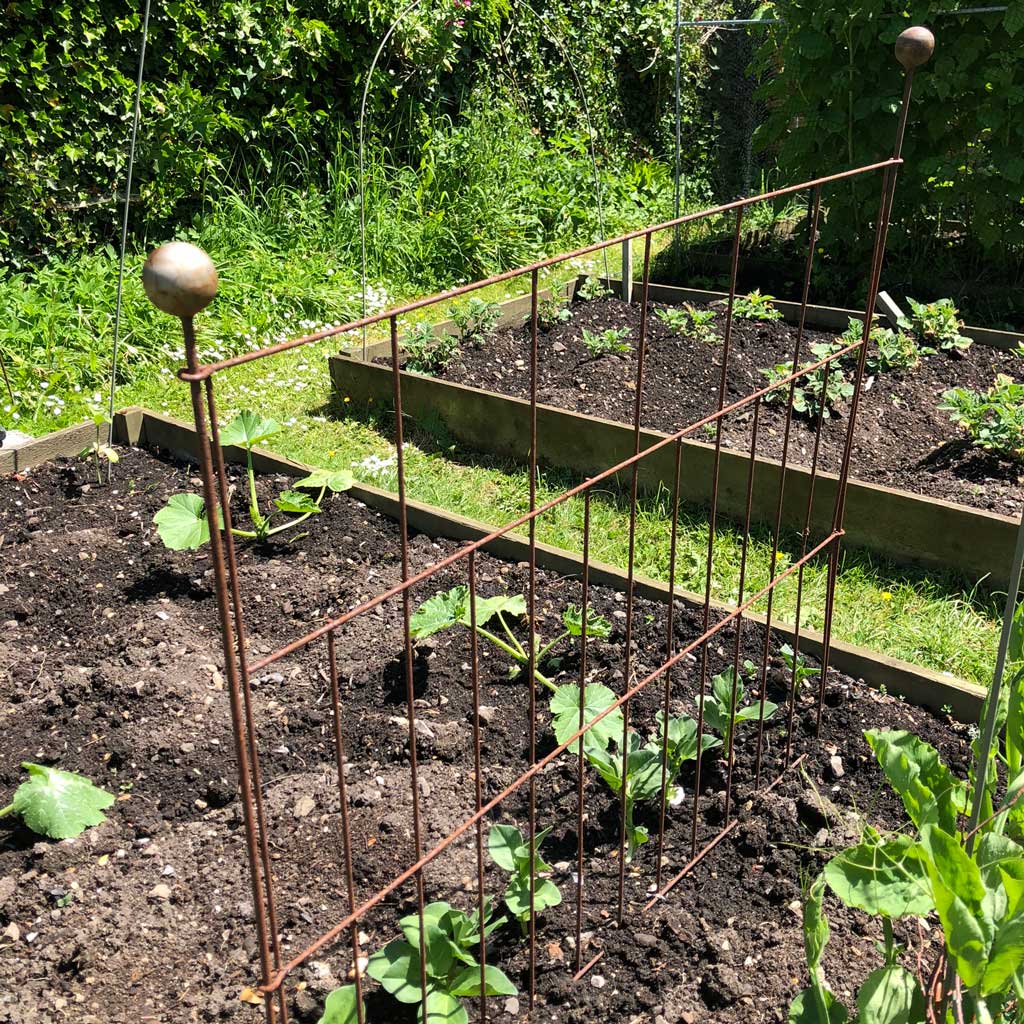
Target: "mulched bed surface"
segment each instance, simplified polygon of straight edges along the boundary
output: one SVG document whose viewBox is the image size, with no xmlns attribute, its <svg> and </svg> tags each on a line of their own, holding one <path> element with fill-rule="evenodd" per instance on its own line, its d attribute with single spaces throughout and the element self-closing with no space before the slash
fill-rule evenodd
<svg viewBox="0 0 1024 1024">
<path fill-rule="evenodd" d="M 9 794 L 20 780 L 19 761 L 33 760 L 84 773 L 119 796 L 106 823 L 69 842 L 42 841 L 9 818 L 0 823 L 0 952 L 6 982 L 0 995 L 0 1023 L 138 1024 L 262 1020 L 262 1010 L 238 998 L 257 971 L 254 922 L 208 551 L 168 553 L 150 521 L 170 493 L 198 489 L 193 469 L 138 451 L 124 451 L 110 490 L 90 482 L 90 466 L 64 460 L 0 482 L 0 619 L 4 624 L 0 653 L 0 793 Z M 538 824 L 555 826 L 543 849 L 565 900 L 538 923 L 537 1020 L 783 1022 L 792 995 L 806 982 L 798 911 L 801 879 L 822 867 L 828 850 L 856 838 L 863 815 L 882 828 L 903 825 L 903 810 L 886 789 L 861 732 L 869 727 L 909 728 L 936 744 L 956 772 L 965 771 L 968 732 L 834 673 L 828 681 L 821 746 L 812 742 L 816 693 L 808 687 L 797 704 L 795 750 L 808 756 L 768 797 L 752 795 L 754 729 L 739 734 L 734 800 L 743 821 L 650 915 L 639 912 L 654 876 L 654 842 L 642 849 L 626 878 L 627 929 L 615 929 L 617 803 L 593 772 L 587 777 L 585 956 L 605 955 L 581 984 L 572 982 L 576 771 L 563 757 L 538 781 Z M 324 646 L 321 642 L 253 680 L 284 955 L 292 956 L 346 912 Z M 391 602 L 338 634 L 358 893 L 363 898 L 408 865 L 412 852 L 400 606 Z M 395 523 L 341 495 L 293 542 L 239 549 L 251 652 L 258 656 L 399 579 L 399 540 Z M 472 754 L 467 633 L 439 634 L 416 649 L 425 843 L 433 845 L 472 810 Z M 524 768 L 527 747 L 527 691 L 501 658 L 482 644 L 484 794 L 495 794 Z M 850 991 L 877 963 L 875 925 L 829 901 L 833 937 L 824 965 L 837 992 Z M 342 941 L 293 974 L 289 989 L 294 1021 L 310 1024 L 351 965 Z M 427 897 L 472 906 L 475 858 L 472 832 L 426 870 Z M 591 646 L 590 668 L 614 689 L 623 686 L 624 602 L 622 594 L 592 587 L 593 605 L 614 624 L 611 639 Z M 638 600 L 633 664 L 641 676 L 657 666 L 664 650 L 665 606 Z M 688 860 L 693 765 L 682 776 L 688 799 L 670 814 L 665 851 L 668 875 Z M 566 602 L 579 600 L 579 582 L 540 571 L 537 607 L 548 636 Z M 702 842 L 716 834 L 724 801 L 722 762 L 707 756 L 699 831 Z M 392 938 L 415 893 L 410 885 L 363 922 L 370 951 Z M 477 561 L 480 593 L 511 592 L 525 587 L 526 567 L 483 556 Z M 524 988 L 527 957 L 514 927 L 493 937 L 488 956 Z M 693 713 L 698 667 L 688 659 L 673 676 L 675 710 Z M 452 543 L 417 534 L 410 545 L 413 572 L 453 550 Z M 643 732 L 652 728 L 661 688 L 655 683 L 633 703 L 632 720 Z M 767 726 L 766 780 L 782 770 L 782 714 Z M 712 671 L 731 661 L 734 633 L 726 629 L 710 647 Z M 493 1019 L 522 1019 L 527 1002 L 492 1001 Z M 747 624 L 740 650 L 757 660 L 764 634 Z M 680 608 L 677 640 L 699 633 L 699 617 Z M 786 679 L 773 656 L 769 696 L 783 703 Z M 403 1020 L 392 1002 L 374 998 L 372 1020 Z M 415 599 L 463 581 L 465 568 L 455 567 Z M 524 797 L 506 803 L 502 819 L 526 826 Z M 539 750 L 551 749 L 546 698 L 540 698 Z M 487 888 L 500 895 L 502 874 L 490 867 Z M 576 654 L 567 651 L 561 668 L 575 679 Z M 266 479 L 259 485 L 266 499 L 283 481 Z M 639 819 L 656 824 L 651 806 Z"/>
<path fill-rule="evenodd" d="M 975 344 L 962 357 L 938 353 L 907 374 L 888 373 L 873 380 L 863 394 L 855 437 L 852 467 L 855 478 L 1011 515 L 1020 514 L 1021 465 L 975 449 L 938 406 L 943 391 L 956 386 L 985 390 L 999 372 L 1020 377 L 1023 363 L 1015 354 Z M 611 298 L 574 303 L 572 319 L 538 335 L 538 401 L 549 405 L 623 422 L 633 420 L 637 371 L 635 353 L 592 358 L 582 341 L 582 330 L 630 327 L 634 347 L 639 336 L 640 307 Z M 721 375 L 722 345 L 707 345 L 669 330 L 653 312 L 662 303 L 652 303 L 644 377 L 643 426 L 670 432 L 715 412 Z M 530 373 L 528 326 L 500 328 L 480 350 L 465 346 L 442 377 L 452 381 L 529 399 Z M 759 369 L 791 361 L 797 328 L 781 322 L 767 323 L 734 319 L 727 384 L 726 405 L 767 385 Z M 838 472 L 847 433 L 847 407 L 824 425 L 819 467 Z M 781 457 L 785 416 L 784 404 L 762 406 L 758 454 Z M 789 461 L 809 466 L 813 451 L 814 423 L 795 417 Z M 750 450 L 750 410 L 727 419 L 723 442 L 730 447 Z M 836 340 L 829 334 L 806 330 L 802 359 L 809 360 L 811 343 Z M 715 329 L 723 336 L 725 316 L 721 306 L 707 307 L 717 311 Z M 703 433 L 696 440 L 714 440 Z"/>
</svg>

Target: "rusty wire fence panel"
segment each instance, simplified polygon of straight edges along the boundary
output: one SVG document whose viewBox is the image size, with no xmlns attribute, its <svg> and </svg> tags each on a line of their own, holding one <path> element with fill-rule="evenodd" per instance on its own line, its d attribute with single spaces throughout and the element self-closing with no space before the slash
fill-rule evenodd
<svg viewBox="0 0 1024 1024">
<path fill-rule="evenodd" d="M 476 909 L 483 921 L 486 896 L 483 828 L 488 815 L 509 803 L 525 809 L 531 868 L 536 854 L 538 786 L 546 769 L 564 754 L 575 767 L 575 873 L 571 971 L 578 980 L 602 954 L 583 962 L 581 937 L 587 920 L 587 816 L 583 735 L 621 710 L 621 802 L 618 827 L 617 896 L 608 915 L 621 925 L 627 904 L 626 807 L 630 719 L 638 697 L 650 689 L 650 705 L 669 718 L 675 674 L 685 659 L 697 658 L 697 755 L 687 843 L 682 853 L 666 847 L 667 727 L 661 730 L 661 793 L 653 870 L 644 884 L 648 910 L 661 900 L 736 826 L 733 771 L 736 730 L 732 729 L 726 752 L 725 813 L 718 829 L 701 829 L 702 749 L 712 641 L 731 635 L 732 695 L 735 708 L 745 617 L 756 603 L 766 601 L 767 622 L 755 678 L 759 702 L 753 791 L 765 792 L 780 780 L 765 778 L 765 705 L 775 590 L 786 579 L 795 579 L 794 666 L 799 652 L 804 570 L 815 559 L 827 560 L 823 656 L 813 717 L 820 729 L 850 460 L 873 311 L 877 295 L 915 64 L 905 62 L 908 71 L 893 158 L 734 202 L 596 244 L 331 329 L 203 366 L 198 361 L 191 315 L 183 315 L 188 366 L 179 374 L 191 387 L 206 507 L 223 509 L 223 529 L 212 528 L 212 556 L 236 748 L 260 962 L 260 986 L 268 1022 L 289 1021 L 286 981 L 324 947 L 343 941 L 348 948 L 358 995 L 362 997 L 360 923 L 390 896 L 411 885 L 420 922 L 419 984 L 427 992 L 424 914 L 428 871 L 447 853 L 465 845 L 475 870 Z M 401 581 L 259 659 L 251 659 L 246 639 L 244 604 L 232 535 L 229 484 L 220 442 L 214 382 L 217 372 L 384 322 L 390 330 L 397 468 Z M 529 512 L 413 574 L 408 533 L 398 317 L 502 281 L 530 280 L 531 435 Z M 643 239 L 644 250 L 633 427 L 635 442 L 632 456 L 542 504 L 537 503 L 537 384 L 539 271 L 634 239 Z M 297 953 L 287 955 L 283 946 L 268 813 L 264 801 L 252 683 L 253 675 L 300 652 L 315 655 L 326 668 L 328 713 L 325 717 L 336 773 L 345 913 Z M 716 411 L 641 450 L 641 434 L 652 239 L 660 232 L 723 214 L 734 218 L 731 270 Z M 407 722 L 410 850 L 406 867 L 374 891 L 356 891 L 357 851 L 353 842 L 346 772 L 353 756 L 340 687 L 337 648 L 349 625 L 385 608 L 397 608 Z M 414 595 L 455 574 L 467 589 L 470 621 L 468 660 L 472 705 L 472 803 L 457 825 L 428 847 L 419 772 L 413 638 L 410 626 Z M 781 463 L 788 464 L 795 388 L 819 371 L 823 394 L 839 360 L 853 358 L 856 366 L 831 525 L 815 538 L 810 529 L 825 403 L 819 403 L 811 465 L 811 482 L 799 555 L 779 572 L 779 549 L 786 474 L 781 472 L 768 583 L 748 591 L 747 557 L 761 406 L 774 392 L 785 397 L 786 411 Z M 641 675 L 632 652 L 636 629 L 634 582 L 639 470 L 642 461 L 664 448 L 674 452 L 668 582 L 675 593 L 680 480 L 686 471 L 681 441 L 703 430 L 715 430 L 703 605 L 698 611 L 699 626 L 681 639 L 676 601 L 667 602 L 660 664 Z M 806 197 L 808 218 L 800 314 L 787 376 L 727 404 L 726 399 L 742 225 L 751 206 L 786 196 Z M 479 555 L 497 538 L 527 528 L 526 613 L 528 702 L 526 755 L 522 770 L 491 796 L 485 795 L 481 729 L 481 656 L 476 635 Z M 535 629 L 539 604 L 536 530 L 539 518 L 575 497 L 583 500 L 577 729 L 541 757 L 538 749 Z M 861 174 L 880 176 L 879 210 L 863 226 L 875 234 L 861 339 L 804 365 L 805 318 L 814 266 L 816 230 L 833 185 Z M 611 706 L 590 719 L 585 712 L 589 646 L 591 504 L 597 490 L 627 480 L 630 508 L 621 689 Z M 723 424 L 740 415 L 750 424 L 750 465 L 737 596 L 726 614 L 713 608 L 712 590 Z M 531 871 L 526 999 L 532 1007 L 537 985 L 536 871 Z M 786 702 L 784 771 L 794 767 L 794 717 L 800 689 L 792 671 Z M 481 927 L 479 1020 L 489 1017 L 484 973 L 487 949 Z M 381 645 L 391 641 L 383 617 L 378 628 Z"/>
</svg>

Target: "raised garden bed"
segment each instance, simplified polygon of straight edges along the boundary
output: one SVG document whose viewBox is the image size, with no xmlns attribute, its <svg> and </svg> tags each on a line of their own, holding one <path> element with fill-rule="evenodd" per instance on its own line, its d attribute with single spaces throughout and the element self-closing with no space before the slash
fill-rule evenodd
<svg viewBox="0 0 1024 1024">
<path fill-rule="evenodd" d="M 971 448 L 945 413 L 935 409 L 943 390 L 954 385 L 988 387 L 996 373 L 1018 370 L 1019 356 L 978 342 L 961 357 L 935 354 L 910 373 L 879 375 L 864 393 L 855 439 L 847 515 L 848 542 L 903 562 L 961 570 L 968 577 L 999 585 L 1005 580 L 1021 496 L 1018 465 Z M 581 341 L 582 329 L 630 328 L 634 342 L 639 333 L 639 305 L 605 299 L 573 304 L 574 318 L 539 334 L 539 454 L 545 463 L 589 473 L 631 453 L 636 370 L 634 352 L 592 358 Z M 482 348 L 464 346 L 446 371 L 435 377 L 407 376 L 402 398 L 411 417 L 439 415 L 456 438 L 468 447 L 522 458 L 528 449 L 529 329 L 512 313 Z M 653 314 L 648 327 L 649 348 L 645 370 L 642 444 L 714 411 L 720 373 L 721 346 L 700 343 L 670 330 Z M 788 323 L 735 320 L 727 402 L 766 384 L 759 369 L 792 359 L 794 328 Z M 353 402 L 387 403 L 391 387 L 386 348 L 370 348 L 367 365 L 347 354 L 331 358 L 335 389 Z M 754 498 L 754 519 L 774 521 L 785 413 L 779 404 L 762 406 L 758 451 L 769 458 L 759 459 Z M 719 510 L 727 515 L 742 516 L 750 439 L 749 415 L 726 420 Z M 785 524 L 802 527 L 813 447 L 813 425 L 806 418 L 794 417 L 786 482 Z M 847 423 L 842 406 L 823 428 L 815 517 L 830 516 Z M 683 499 L 704 505 L 710 501 L 712 452 L 707 439 L 686 441 Z M 650 490 L 671 482 L 670 460 L 651 460 L 642 469 L 643 482 Z M 807 321 L 835 323 L 847 310 L 811 310 Z M 808 328 L 804 345 L 836 339 L 834 331 Z M 680 289 L 651 289 L 655 296 L 679 298 Z M 724 316 L 721 306 L 712 305 L 720 333 Z"/>
<path fill-rule="evenodd" d="M 254 977 L 253 923 L 208 554 L 165 551 L 150 519 L 171 492 L 196 490 L 194 470 L 171 457 L 124 450 L 111 488 L 98 487 L 87 463 L 62 459 L 0 482 L 0 526 L 5 552 L 2 593 L 3 792 L 18 782 L 17 762 L 30 759 L 80 771 L 120 796 L 107 822 L 72 842 L 42 842 L 10 822 L 0 826 L 0 903 L 9 983 L 0 1003 L 19 1024 L 71 1019 L 82 1022 L 257 1020 L 263 1011 L 239 999 Z M 795 752 L 808 755 L 767 797 L 751 795 L 752 733 L 738 743 L 735 803 L 742 821 L 664 902 L 620 932 L 609 926 L 617 879 L 617 804 L 595 777 L 588 778 L 587 953 L 605 956 L 577 986 L 571 982 L 575 771 L 563 758 L 538 783 L 538 822 L 556 826 L 545 847 L 566 902 L 545 914 L 538 932 L 538 998 L 561 1020 L 779 1020 L 803 978 L 803 943 L 796 913 L 801 874 L 819 866 L 828 847 L 850 840 L 866 807 L 876 825 L 898 827 L 904 816 L 859 734 L 870 726 L 912 729 L 936 745 L 954 770 L 963 772 L 970 744 L 966 729 L 834 672 L 828 681 L 821 746 L 811 741 L 816 685 L 803 694 L 796 713 Z M 256 679 L 255 694 L 281 924 L 286 948 L 294 951 L 345 913 L 323 649 L 310 648 Z M 394 499 L 367 488 L 335 498 L 294 542 L 239 549 L 251 650 L 258 655 L 399 579 L 397 527 L 366 500 L 385 505 Z M 400 608 L 391 603 L 338 633 L 358 887 L 365 896 L 408 864 L 408 774 L 402 700 Z M 422 709 L 421 788 L 429 844 L 472 810 L 467 637 L 442 633 L 417 649 L 416 678 Z M 494 793 L 525 764 L 525 690 L 500 658 L 483 655 L 485 791 Z M 873 927 L 835 904 L 826 969 L 838 992 L 855 985 L 876 961 Z M 591 600 L 612 623 L 612 636 L 591 646 L 592 667 L 614 688 L 621 685 L 623 597 L 613 571 L 596 567 Z M 326 992 L 343 980 L 349 961 L 342 941 L 289 979 L 295 1021 L 316 1022 Z M 421 527 L 410 545 L 414 573 L 453 549 L 452 538 L 483 528 L 419 506 L 410 510 Z M 463 844 L 427 868 L 428 896 L 471 906 L 472 846 Z M 538 601 L 543 626 L 580 591 L 568 556 L 541 550 Z M 645 583 L 636 607 L 637 670 L 654 667 L 663 649 L 665 606 Z M 506 538 L 506 559 L 484 554 L 477 560 L 481 593 L 523 590 L 526 576 L 515 538 Z M 186 427 L 135 411 L 119 421 L 119 431 L 182 451 L 193 441 Z M 391 938 L 412 894 L 408 888 L 363 922 L 371 950 Z M 934 705 L 953 704 L 966 719 L 977 709 L 977 690 L 947 686 L 909 671 Z M 522 987 L 526 956 L 513 928 L 494 937 L 491 958 Z M 710 837 L 721 824 L 721 770 L 709 755 L 700 834 Z M 673 871 L 687 859 L 689 822 L 686 804 L 670 814 L 666 850 Z M 652 843 L 627 874 L 627 901 L 642 906 L 653 878 Z M 781 718 L 769 724 L 765 779 L 782 772 Z M 675 699 L 691 713 L 696 671 L 689 661 L 674 674 Z M 634 702 L 634 722 L 648 728 L 659 698 L 647 690 Z M 700 632 L 692 608 L 682 603 L 676 621 L 680 640 Z M 732 657 L 728 630 L 711 647 L 714 672 Z M 757 659 L 764 634 L 748 622 L 742 651 Z M 526 1010 L 495 999 L 491 1015 L 512 1021 Z M 782 672 L 773 657 L 769 696 L 783 704 Z M 395 1020 L 394 1004 L 371 1000 L 371 1020 Z M 523 801 L 515 797 L 504 806 L 504 820 L 524 823 Z M 289 475 L 299 468 L 267 456 L 261 466 Z M 464 581 L 455 568 L 438 585 Z M 259 483 L 268 495 L 278 482 L 270 476 Z M 851 655 L 837 645 L 833 665 Z"/>
</svg>

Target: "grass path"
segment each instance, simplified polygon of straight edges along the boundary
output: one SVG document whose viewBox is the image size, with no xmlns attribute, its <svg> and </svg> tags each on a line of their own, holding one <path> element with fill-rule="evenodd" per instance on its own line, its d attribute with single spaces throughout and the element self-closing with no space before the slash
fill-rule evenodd
<svg viewBox="0 0 1024 1024">
<path fill-rule="evenodd" d="M 924 666 L 984 684 L 990 679 L 997 641 L 1000 608 L 994 599 L 967 590 L 956 576 L 901 569 L 859 553 L 845 554 L 839 578 L 834 631 L 837 637 Z M 252 407 L 286 425 L 272 446 L 282 454 L 320 466 L 353 469 L 358 479 L 394 489 L 393 419 L 385 409 L 376 417 L 357 417 L 332 399 L 325 359 L 340 343 L 329 340 L 227 372 L 217 377 L 218 406 L 225 421 L 242 408 Z M 408 429 L 407 474 L 408 496 L 490 524 L 504 523 L 526 512 L 527 476 L 522 468 L 500 460 L 468 455 L 422 424 Z M 644 502 L 638 521 L 636 557 L 637 572 L 666 580 L 669 555 L 669 495 Z M 621 494 L 601 492 L 592 503 L 592 556 L 614 564 L 625 565 L 628 530 L 628 504 Z M 119 405 L 138 403 L 189 420 L 188 388 L 174 379 L 170 363 L 157 374 L 120 391 Z M 699 510 L 684 509 L 680 522 L 677 577 L 682 587 L 703 592 L 707 526 Z M 569 500 L 542 518 L 538 525 L 538 540 L 576 551 L 581 549 L 583 501 Z M 713 572 L 713 593 L 725 601 L 736 597 L 742 536 L 728 528 L 719 530 Z M 806 626 L 821 628 L 825 587 L 824 564 L 807 567 L 802 618 Z M 771 536 L 764 531 L 754 536 L 748 558 L 747 593 L 767 583 Z M 538 495 L 540 502 L 555 496 L 577 481 L 562 472 L 542 475 Z M 776 596 L 777 614 L 790 622 L 795 612 L 795 578 L 781 585 Z M 795 537 L 785 538 L 779 565 L 796 556 Z M 169 338 L 176 327 L 168 320 Z"/>
</svg>

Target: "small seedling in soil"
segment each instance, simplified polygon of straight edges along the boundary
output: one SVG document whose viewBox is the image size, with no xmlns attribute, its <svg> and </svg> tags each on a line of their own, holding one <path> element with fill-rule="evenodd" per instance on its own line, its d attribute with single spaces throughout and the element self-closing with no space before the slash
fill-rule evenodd
<svg viewBox="0 0 1024 1024">
<path fill-rule="evenodd" d="M 501 310 L 499 304 L 472 297 L 465 306 L 449 306 L 449 315 L 459 331 L 459 343 L 481 349 L 484 345 L 487 336 L 493 329 L 501 318 Z"/>
<path fill-rule="evenodd" d="M 564 743 L 578 729 L 579 703 L 579 687 L 574 684 L 557 685 L 541 671 L 558 645 L 569 637 L 581 637 L 583 632 L 582 611 L 578 606 L 568 605 L 562 615 L 563 631 L 542 647 L 542 638 L 534 633 L 534 679 L 552 693 L 550 705 L 553 716 L 552 726 L 559 744 Z M 511 630 L 506 616 L 517 618 L 527 615 L 527 604 L 522 594 L 476 597 L 476 630 L 479 635 L 512 658 L 515 672 L 528 667 L 530 659 L 527 650 Z M 429 598 L 417 610 L 410 620 L 410 631 L 413 639 L 421 639 L 456 626 L 471 628 L 471 613 L 468 587 L 461 585 Z M 601 684 L 587 684 L 584 693 L 584 724 L 589 723 L 613 704 L 615 697 L 611 690 Z M 606 742 L 617 732 L 622 735 L 622 713 L 617 708 L 600 721 L 587 735 L 595 734 Z M 606 639 L 611 633 L 611 623 L 587 609 L 587 639 Z M 502 637 L 484 627 L 495 619 L 502 629 Z"/>
<path fill-rule="evenodd" d="M 915 368 L 921 363 L 921 352 L 915 339 L 912 335 L 903 330 L 895 331 L 874 324 L 869 335 L 869 352 L 866 363 L 867 372 L 873 375 L 891 372 L 905 372 Z M 847 329 L 841 337 L 842 347 L 860 342 L 863 336 L 863 321 L 850 317 Z M 848 353 L 852 356 L 856 353 Z"/>
<path fill-rule="evenodd" d="M 448 367 L 458 351 L 459 343 L 457 336 L 445 333 L 435 337 L 431 325 L 426 322 L 418 322 L 411 333 L 404 339 L 403 344 L 405 355 L 404 369 L 413 372 L 428 375 L 433 375 L 444 371 Z"/>
<path fill-rule="evenodd" d="M 733 308 L 733 314 L 734 318 L 768 322 L 775 321 L 782 319 L 782 313 L 774 305 L 774 296 L 767 294 L 762 294 L 758 288 L 746 295 L 738 295 L 734 297 Z M 720 304 L 727 305 L 729 300 L 719 300 Z"/>
<path fill-rule="evenodd" d="M 853 395 L 854 387 L 840 367 L 834 362 L 829 368 L 827 390 L 825 383 L 825 367 L 820 367 L 796 379 L 793 389 L 793 413 L 806 418 L 817 419 L 820 414 L 825 420 L 837 414 L 836 406 Z M 791 363 L 781 363 L 769 368 L 763 368 L 759 371 L 767 380 L 770 385 L 775 385 L 789 377 L 793 371 Z M 835 353 L 841 346 L 834 343 L 829 344 L 822 343 L 810 346 L 814 361 L 803 364 L 803 369 Z M 767 393 L 764 398 L 766 404 L 784 403 L 788 401 L 790 384 L 782 384 Z"/>
<path fill-rule="evenodd" d="M 476 958 L 481 942 L 481 925 L 478 914 L 470 915 L 443 902 L 435 902 L 424 907 L 422 933 L 419 913 L 415 913 L 401 919 L 400 924 L 404 938 L 394 940 L 368 958 L 367 973 L 398 1001 L 407 1004 L 422 1003 L 424 998 L 420 970 L 420 949 L 425 953 L 426 977 L 426 1015 L 428 1024 L 468 1024 L 469 1016 L 459 999 L 479 996 L 481 992 L 481 968 Z M 487 996 L 517 996 L 517 988 L 500 969 L 488 964 L 483 972 Z M 491 921 L 488 905 L 483 922 L 483 938 L 504 920 Z"/>
<path fill-rule="evenodd" d="M 116 464 L 119 460 L 118 454 L 114 448 L 101 439 L 101 428 L 111 422 L 103 412 L 95 411 L 92 417 L 96 430 L 94 442 L 80 452 L 79 458 L 93 461 L 98 485 L 103 483 L 101 468 L 101 463 Z"/>
<path fill-rule="evenodd" d="M 549 872 L 553 869 L 539 855 L 539 847 L 550 832 L 550 827 L 534 835 L 532 872 L 530 846 L 517 827 L 498 824 L 489 829 L 488 848 L 491 857 L 497 866 L 512 875 L 504 895 L 505 905 L 518 922 L 524 934 L 530 917 L 531 897 L 531 877 L 533 877 L 533 907 L 535 914 L 562 903 L 561 893 L 553 881 L 537 877 L 540 872 Z"/>
<path fill-rule="evenodd" d="M 791 645 L 785 644 L 780 649 L 780 656 L 792 675 L 794 692 L 799 692 L 805 680 L 820 675 L 820 669 L 809 665 L 801 654 L 794 657 L 794 651 Z"/>
<path fill-rule="evenodd" d="M 604 298 L 612 295 L 612 291 L 608 288 L 597 278 L 589 275 L 575 293 L 578 298 L 586 301 Z"/>
<path fill-rule="evenodd" d="M 114 803 L 115 797 L 78 774 L 23 761 L 22 766 L 29 774 L 29 779 L 19 786 L 11 803 L 0 810 L 0 817 L 15 814 L 20 816 L 25 825 L 35 833 L 55 839 L 75 838 L 88 828 L 103 823 L 106 819 L 102 811 Z"/>
<path fill-rule="evenodd" d="M 609 328 L 597 334 L 584 328 L 582 332 L 582 339 L 591 357 L 598 358 L 608 354 L 616 354 L 629 353 L 631 346 L 624 340 L 631 335 L 631 328 Z"/>
<path fill-rule="evenodd" d="M 683 308 L 660 308 L 655 310 L 656 315 L 669 329 L 681 334 L 688 334 L 698 341 L 705 344 L 713 344 L 719 342 L 719 336 L 712 326 L 716 314 L 711 310 L 700 310 L 686 303 Z"/>
<path fill-rule="evenodd" d="M 929 303 L 920 303 L 908 297 L 907 301 L 912 311 L 912 316 L 900 318 L 899 325 L 902 329 L 913 332 L 925 348 L 925 355 L 939 350 L 959 354 L 967 350 L 972 344 L 972 340 L 959 333 L 964 324 L 952 299 L 946 298 Z"/>
<path fill-rule="evenodd" d="M 944 391 L 939 409 L 948 412 L 955 423 L 969 435 L 974 446 L 1013 460 L 1024 460 L 1024 386 L 1007 375 L 999 374 L 990 388 L 985 393 L 966 388 L 958 388 Z"/>
<path fill-rule="evenodd" d="M 731 752 L 736 727 L 744 722 L 759 720 L 763 717 L 765 721 L 771 719 L 779 708 L 772 702 L 765 700 L 744 706 L 745 688 L 741 678 L 745 671 L 748 675 L 757 669 L 748 660 L 738 674 L 732 665 L 712 679 L 712 692 L 705 700 L 704 715 L 705 723 L 722 737 L 723 747 L 728 756 Z"/>
<path fill-rule="evenodd" d="M 567 323 L 573 317 L 573 312 L 563 299 L 552 297 L 541 300 L 538 306 L 538 326 L 546 333 L 559 324 Z"/>
<path fill-rule="evenodd" d="M 295 527 L 321 510 L 321 503 L 327 492 L 337 493 L 349 490 L 355 481 L 350 471 L 315 469 L 310 475 L 295 482 L 294 487 L 319 491 L 316 500 L 302 491 L 291 489 L 281 492 L 274 502 L 276 510 L 264 515 L 259 506 L 252 457 L 253 449 L 282 428 L 276 421 L 262 417 L 250 410 L 243 410 L 236 419 L 220 432 L 222 446 L 235 445 L 244 448 L 246 453 L 250 503 L 249 512 L 253 530 L 246 530 L 232 526 L 232 536 L 262 541 Z M 210 540 L 210 527 L 204 501 L 196 494 L 174 494 L 153 518 L 162 542 L 171 550 L 197 549 Z M 293 514 L 297 517 L 272 528 L 271 521 L 279 513 Z M 218 518 L 222 526 L 223 521 L 218 509 Z"/>
</svg>

